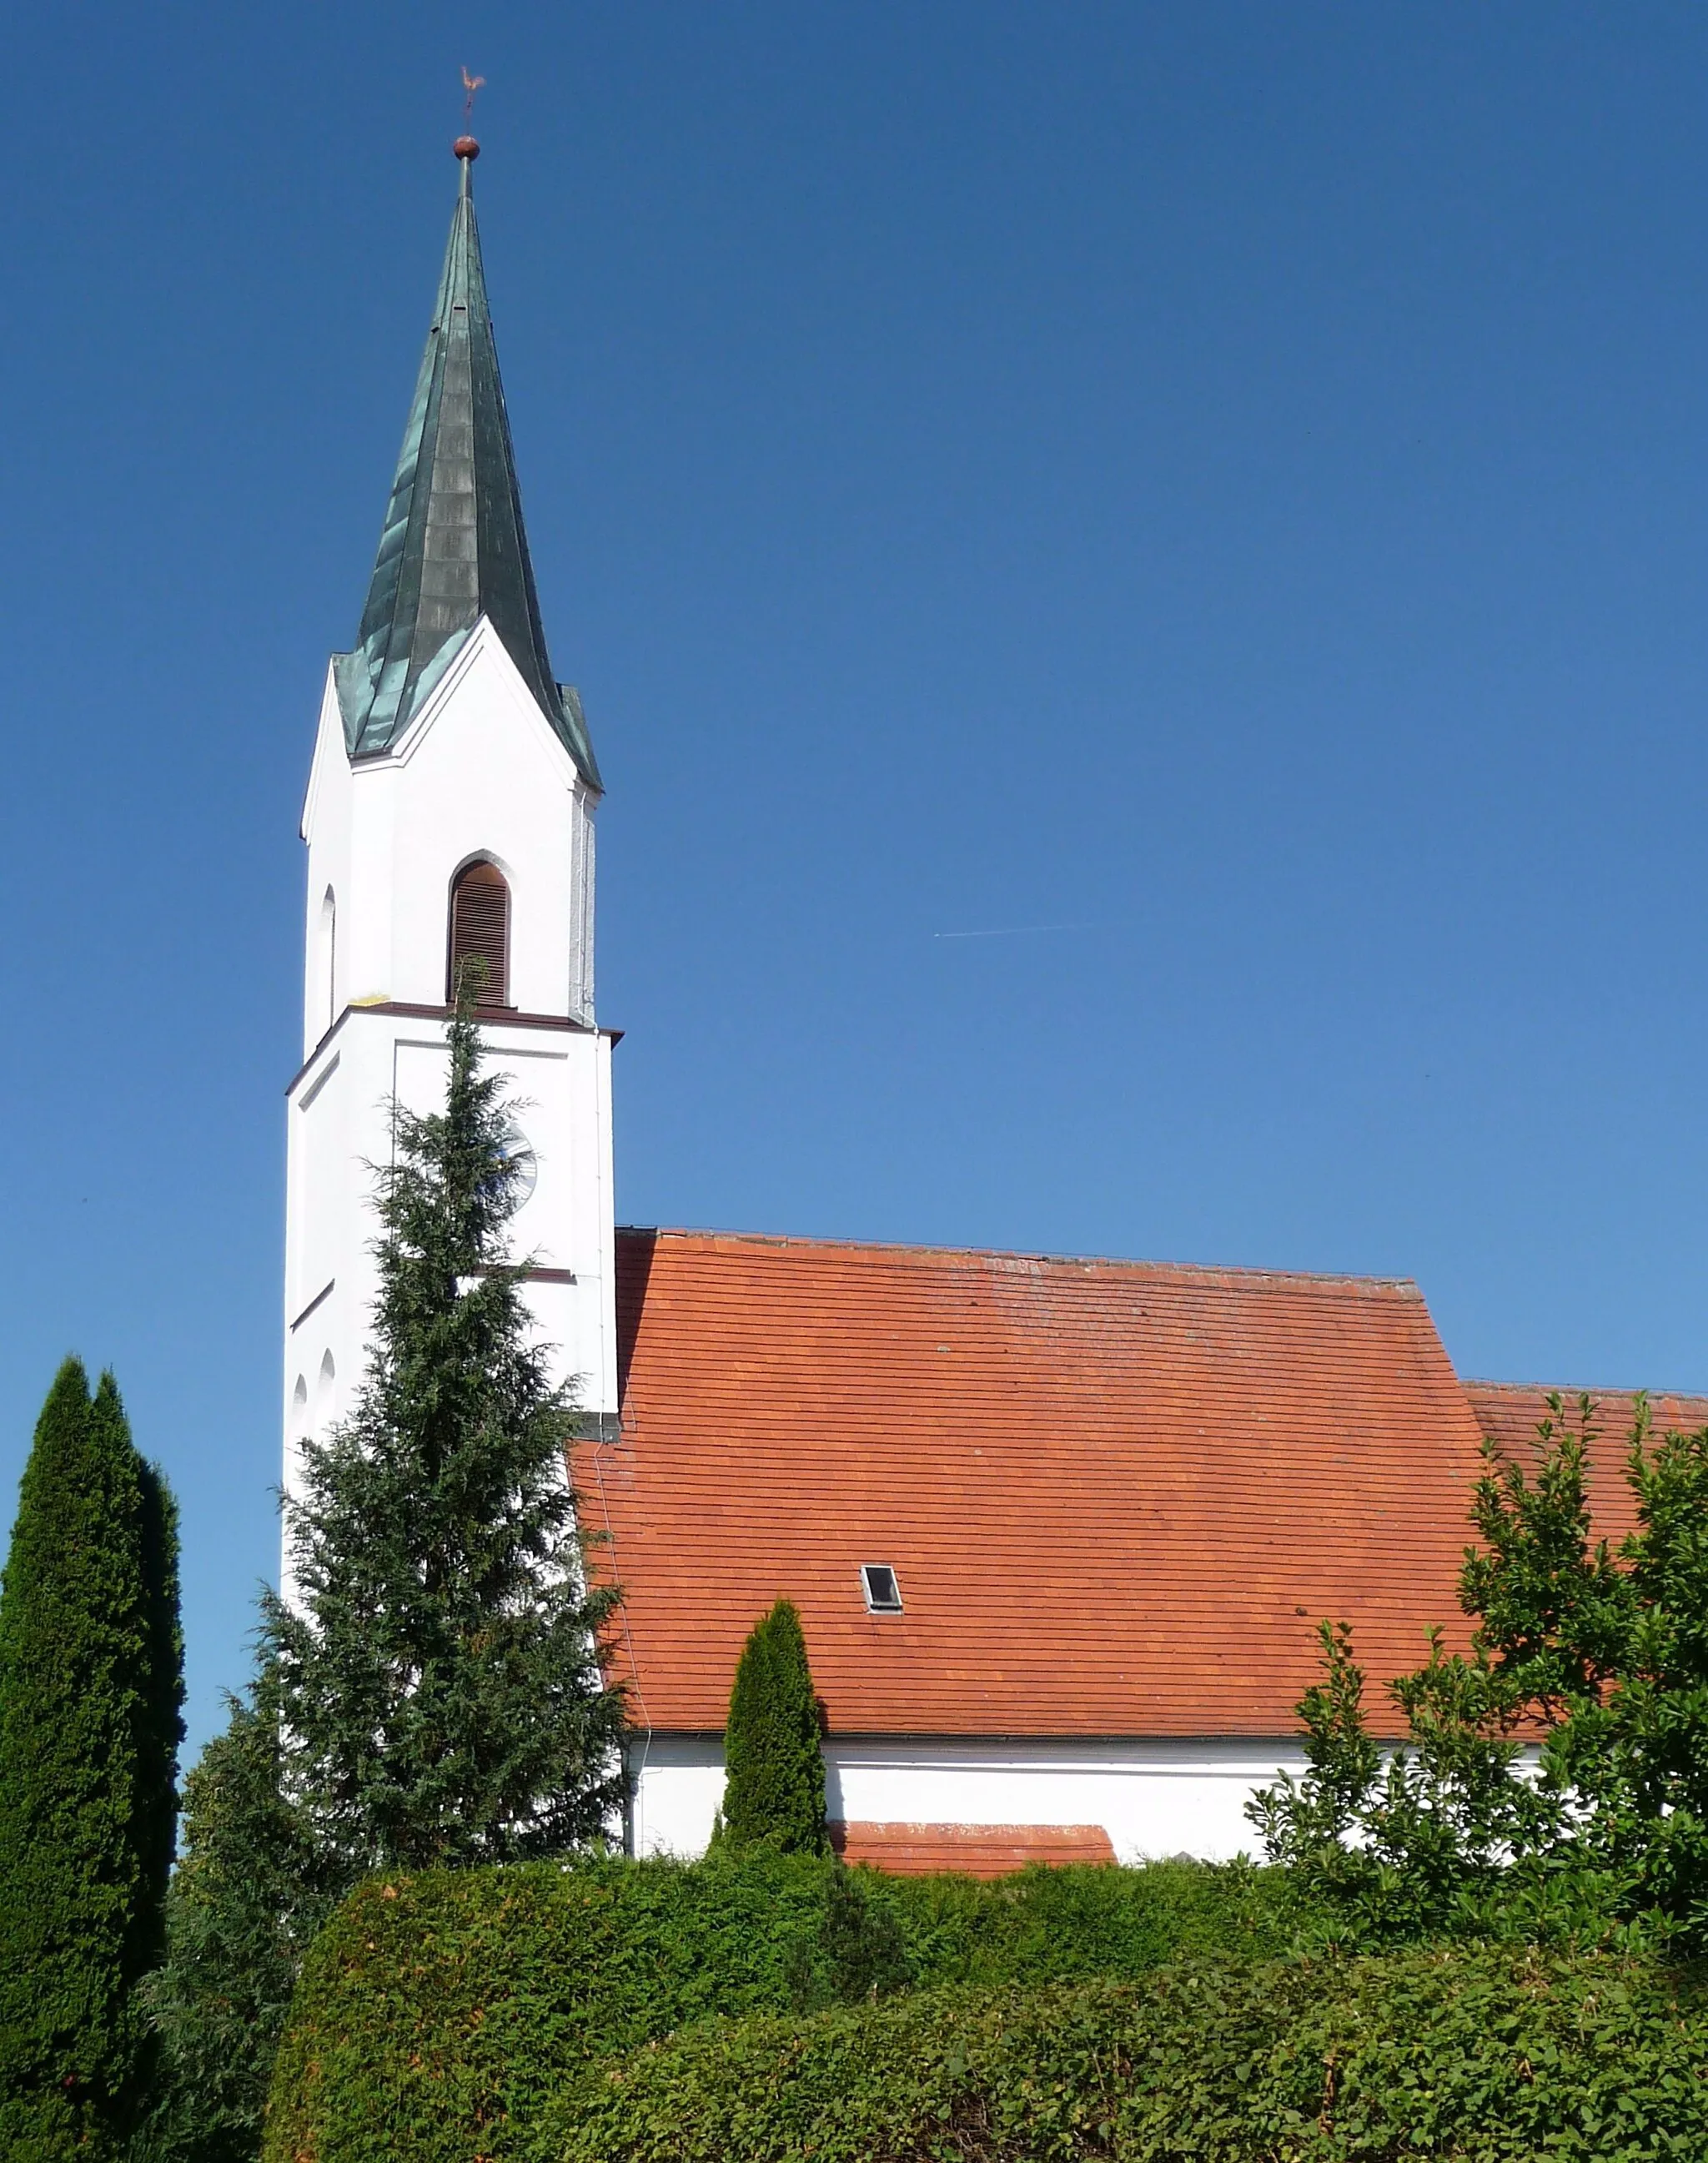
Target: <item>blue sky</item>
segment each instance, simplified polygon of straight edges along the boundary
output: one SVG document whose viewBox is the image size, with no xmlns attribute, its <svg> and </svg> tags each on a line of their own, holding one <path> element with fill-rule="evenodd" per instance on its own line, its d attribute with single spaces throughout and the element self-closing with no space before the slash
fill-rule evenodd
<svg viewBox="0 0 1708 2163">
<path fill-rule="evenodd" d="M 0 867 L 7 1029 L 0 1493 L 9 1496 L 39 1401 L 65 1349 L 116 1366 L 139 1434 L 182 1498 L 194 1732 L 244 1672 L 252 1590 L 274 1557 L 284 1086 L 298 1059 L 300 799 L 326 655 L 353 636 L 452 202 L 460 65 L 484 72 L 478 187 L 488 268 L 548 635 L 559 673 L 582 686 L 603 765 L 599 1008 L 627 1036 L 617 1056 L 619 1203 L 623 1219 L 1414 1275 L 1466 1374 L 1707 1388 L 1702 809 L 1708 790 L 1708 12 L 1686 4 L 962 4 L 442 6 L 87 5 L 16 17 L 9 32 Z"/>
</svg>

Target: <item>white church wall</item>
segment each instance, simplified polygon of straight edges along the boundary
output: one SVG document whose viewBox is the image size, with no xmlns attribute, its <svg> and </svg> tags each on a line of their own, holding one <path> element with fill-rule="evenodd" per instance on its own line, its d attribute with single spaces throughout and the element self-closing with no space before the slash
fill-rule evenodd
<svg viewBox="0 0 1708 2163">
<path fill-rule="evenodd" d="M 594 1017 L 594 943 L 596 851 L 595 799 L 578 776 L 575 793 L 575 813 L 572 830 L 572 853 L 571 877 L 572 914 L 569 927 L 569 1011 L 572 1017 L 592 1025 Z"/>
<path fill-rule="evenodd" d="M 421 1113 L 442 1106 L 447 1055 L 443 1023 L 360 1008 L 346 1013 L 291 1087 L 289 1106 L 285 1405 L 287 1489 L 293 1485 L 301 1435 L 342 1413 L 365 1364 L 368 1325 L 376 1291 L 373 1169 L 392 1156 L 391 1100 Z M 580 1401 L 591 1413 L 614 1416 L 617 1403 L 610 1098 L 610 1037 L 596 1032 L 491 1023 L 482 1029 L 490 1064 L 522 1108 L 518 1123 L 535 1159 L 535 1186 L 512 1222 L 512 1250 L 544 1272 L 525 1292 L 541 1340 L 554 1348 L 553 1379 L 575 1380 Z M 329 1357 L 337 1379 L 329 1392 L 317 1380 Z M 307 1382 L 308 1419 L 295 1396 L 298 1379 Z"/>
<path fill-rule="evenodd" d="M 825 1743 L 828 1802 L 832 1819 L 874 1823 L 969 1825 L 1103 1825 L 1122 1862 L 1182 1853 L 1214 1862 L 1257 1851 L 1257 1836 L 1244 1815 L 1246 1802 L 1282 1769 L 1299 1774 L 1304 1763 L 1296 1739 L 1134 1739 L 1080 1742 L 912 1738 L 833 1739 Z M 692 1857 L 704 1851 L 723 1789 L 722 1739 L 717 1736 L 655 1735 L 635 1746 L 632 1837 L 635 1851 Z"/>
<path fill-rule="evenodd" d="M 385 754 L 351 765 L 335 685 L 329 670 L 301 826 L 309 856 L 305 908 L 304 1068 L 290 1090 L 283 1417 L 287 1488 L 294 1484 L 301 1440 L 342 1413 L 363 1369 L 375 1283 L 372 1171 L 391 1158 L 390 1100 L 426 1112 L 442 1104 L 446 1058 L 442 1023 L 385 1011 L 396 1005 L 441 1007 L 445 1000 L 451 887 L 458 871 L 476 856 L 495 862 L 509 882 L 509 1000 L 520 1013 L 562 1020 L 562 1029 L 490 1022 L 483 1031 L 535 1159 L 535 1186 L 514 1221 L 513 1247 L 541 1270 L 525 1295 L 560 1380 L 574 1380 L 587 1410 L 609 1417 L 617 1411 L 609 1039 L 592 1029 L 593 796 L 486 621 L 471 632 L 408 731 Z"/>
<path fill-rule="evenodd" d="M 376 1017 L 345 1014 L 291 1086 L 287 1103 L 287 1212 L 285 1325 L 285 1488 L 294 1492 L 300 1443 L 306 1432 L 319 1433 L 347 1407 L 350 1386 L 361 1373 L 368 1317 L 373 1296 L 370 1164 L 385 1162 L 389 1154 L 389 1129 L 381 1108 L 393 1085 L 390 1034 Z M 321 1381 L 329 1359 L 334 1378 L 329 1388 Z M 306 1381 L 306 1406 L 297 1399 L 297 1380 Z"/>
<path fill-rule="evenodd" d="M 722 1737 L 653 1734 L 631 1743 L 629 1765 L 632 1789 L 628 1841 L 634 1853 L 690 1858 L 705 1852 L 725 1785 Z"/>
<path fill-rule="evenodd" d="M 580 1402 L 591 1411 L 615 1413 L 614 1244 L 609 1097 L 610 1040 L 606 1034 L 488 1024 L 482 1029 L 491 1070 L 500 1075 L 534 1165 L 533 1187 L 511 1221 L 511 1248 L 543 1273 L 527 1286 L 528 1300 L 543 1338 L 558 1349 L 557 1376 L 576 1380 Z M 442 1106 L 447 1069 L 442 1029 L 414 1024 L 394 1040 L 395 1092 L 400 1104 L 426 1113 Z"/>
<path fill-rule="evenodd" d="M 345 747 L 341 713 L 330 668 L 327 673 L 302 821 L 302 834 L 310 845 L 305 898 L 304 1058 L 313 1052 L 352 995 L 351 947 L 356 914 L 351 885 L 351 856 L 353 784 Z M 336 919 L 332 954 L 327 957 L 322 945 L 322 911 L 328 892 L 335 898 Z"/>
<path fill-rule="evenodd" d="M 389 829 L 386 847 L 358 846 L 384 882 L 371 905 L 389 918 L 390 952 L 384 990 L 392 1000 L 436 1004 L 446 998 L 447 935 L 452 881 L 471 858 L 487 856 L 504 872 L 510 886 L 509 1003 L 521 1012 L 587 1019 L 579 990 L 591 974 L 578 949 L 591 935 L 591 909 L 582 875 L 590 814 L 585 786 L 495 635 L 483 621 L 469 638 L 409 730 L 383 762 L 389 785 L 374 810 Z M 365 814 L 370 764 L 356 768 L 358 822 Z"/>
<path fill-rule="evenodd" d="M 409 729 L 388 753 L 350 765 L 330 673 L 302 826 L 309 851 L 305 948 L 305 1055 L 326 1034 L 328 1001 L 321 958 L 321 910 L 328 889 L 337 895 L 337 1003 L 444 1003 L 450 893 L 456 873 L 478 856 L 496 862 L 510 885 L 509 1003 L 521 1012 L 593 1022 L 593 799 L 489 626 L 483 621 L 472 633 Z"/>
</svg>

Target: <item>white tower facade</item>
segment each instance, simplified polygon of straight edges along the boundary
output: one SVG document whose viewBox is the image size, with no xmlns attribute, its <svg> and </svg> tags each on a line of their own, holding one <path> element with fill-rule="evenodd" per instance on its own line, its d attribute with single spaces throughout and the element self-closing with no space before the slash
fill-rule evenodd
<svg viewBox="0 0 1708 2163">
<path fill-rule="evenodd" d="M 443 1105 L 451 972 L 459 956 L 478 954 L 488 967 L 480 1024 L 490 1058 L 514 1102 L 526 1196 L 511 1225 L 516 1255 L 531 1262 L 526 1294 L 540 1333 L 592 1424 L 614 1427 L 617 1408 L 609 1034 L 598 1028 L 593 1008 L 594 814 L 602 788 L 577 694 L 552 679 L 540 622 L 487 304 L 470 183 L 471 149 L 461 145 L 462 184 L 441 285 L 357 647 L 330 664 L 300 830 L 307 848 L 303 1064 L 289 1088 L 284 1385 L 285 1487 L 294 1491 L 301 1442 L 342 1414 L 363 1371 L 374 1296 L 374 1171 L 392 1157 L 392 1104 L 425 1113 Z"/>
</svg>

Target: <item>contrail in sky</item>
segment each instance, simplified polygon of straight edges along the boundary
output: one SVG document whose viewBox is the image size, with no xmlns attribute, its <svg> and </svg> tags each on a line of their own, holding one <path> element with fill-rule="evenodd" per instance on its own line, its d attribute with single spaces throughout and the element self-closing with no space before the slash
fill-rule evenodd
<svg viewBox="0 0 1708 2163">
<path fill-rule="evenodd" d="M 968 940 L 1069 932 L 1098 929 L 1097 924 L 1084 923 L 1071 923 L 982 930 L 934 931 L 931 935 L 934 940 Z"/>
</svg>

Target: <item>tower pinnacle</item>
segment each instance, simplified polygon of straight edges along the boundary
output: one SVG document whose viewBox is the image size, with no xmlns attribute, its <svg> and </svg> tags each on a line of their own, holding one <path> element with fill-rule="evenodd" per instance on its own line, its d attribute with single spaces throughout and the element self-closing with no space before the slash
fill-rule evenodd
<svg viewBox="0 0 1708 2163">
<path fill-rule="evenodd" d="M 577 696 L 554 678 L 541 625 L 486 291 L 471 181 L 478 143 L 466 134 L 455 143 L 460 182 L 440 284 L 355 649 L 334 659 L 348 754 L 356 760 L 384 752 L 399 737 L 482 615 L 487 616 L 551 726 L 592 788 L 601 784 Z"/>
</svg>

